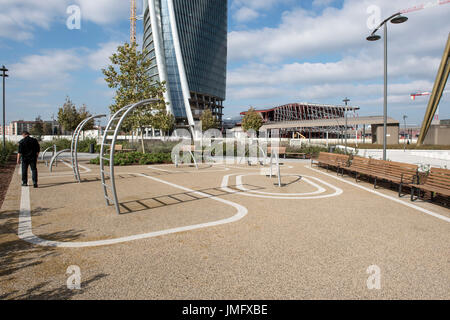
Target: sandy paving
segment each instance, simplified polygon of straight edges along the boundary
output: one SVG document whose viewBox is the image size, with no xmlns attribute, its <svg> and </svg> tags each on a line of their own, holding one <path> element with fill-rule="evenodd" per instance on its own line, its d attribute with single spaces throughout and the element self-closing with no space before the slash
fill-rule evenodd
<svg viewBox="0 0 450 320">
<path fill-rule="evenodd" d="M 282 168 L 284 188 L 275 187 L 276 179 L 260 175 L 260 167 L 202 165 L 199 171 L 192 167 L 157 166 L 153 169 L 146 166 L 117 168 L 119 196 L 124 214 L 118 216 L 112 207 L 105 207 L 97 167 L 82 163 L 91 170 L 83 170 L 82 176 L 85 181 L 81 184 L 74 183 L 70 168 L 61 163 L 52 175 L 41 165 L 40 189 L 30 189 L 30 198 L 33 233 L 43 239 L 65 242 L 102 240 L 226 219 L 236 214 L 236 209 L 213 199 L 219 198 L 244 206 L 248 212 L 242 219 L 229 224 L 104 246 L 87 248 L 54 248 L 32 245 L 17 237 L 21 191 L 17 169 L 0 214 L 0 297 L 4 299 L 30 299 L 37 298 L 60 299 L 317 299 L 406 299 L 411 298 L 450 299 L 450 223 L 354 186 L 343 181 L 354 182 L 351 177 L 335 179 L 336 174 L 321 169 L 317 172 L 306 167 L 308 162 L 300 162 L 287 164 Z M 79 265 L 82 273 L 82 290 L 71 291 L 66 288 L 66 268 L 71 265 Z M 375 264 L 381 268 L 381 290 L 368 290 L 366 268 Z M 450 217 L 450 209 L 433 204 L 419 201 L 414 204 L 445 217 Z M 208 196 L 192 198 L 192 193 L 145 177 L 141 174 L 202 193 Z M 397 198 L 395 190 L 377 189 L 383 194 Z M 242 182 L 249 191 L 238 189 L 236 178 L 242 175 Z M 233 192 L 223 190 L 223 176 L 229 176 L 228 186 Z M 305 177 L 323 189 L 320 193 Z M 358 182 L 362 186 L 373 188 L 367 182 Z M 302 199 L 301 194 L 317 193 Z M 281 197 L 295 197 L 299 199 L 277 199 Z M 402 201 L 409 202 L 406 196 Z"/>
</svg>

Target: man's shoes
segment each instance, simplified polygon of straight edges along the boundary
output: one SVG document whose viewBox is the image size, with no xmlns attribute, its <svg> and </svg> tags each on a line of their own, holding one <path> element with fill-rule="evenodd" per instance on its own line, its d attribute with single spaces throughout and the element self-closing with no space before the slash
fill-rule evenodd
<svg viewBox="0 0 450 320">
<path fill-rule="evenodd" d="M 29 185 L 26 183 L 22 183 L 22 187 L 27 187 Z"/>
<path fill-rule="evenodd" d="M 34 184 L 33 186 L 34 188 L 38 188 L 38 184 Z"/>
</svg>

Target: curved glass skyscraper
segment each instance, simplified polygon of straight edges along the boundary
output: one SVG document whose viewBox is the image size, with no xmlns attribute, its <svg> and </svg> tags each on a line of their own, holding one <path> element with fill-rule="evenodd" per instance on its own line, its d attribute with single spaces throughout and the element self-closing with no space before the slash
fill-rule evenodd
<svg viewBox="0 0 450 320">
<path fill-rule="evenodd" d="M 169 103 L 168 109 L 175 115 L 178 123 L 194 125 L 194 121 L 199 119 L 204 110 L 210 109 L 218 120 L 222 121 L 223 103 L 225 99 L 226 87 L 227 45 L 227 0 L 147 0 L 144 6 L 144 37 L 143 48 L 148 51 L 147 56 L 152 62 L 149 72 L 154 81 L 166 81 L 167 87 L 166 99 Z"/>
</svg>

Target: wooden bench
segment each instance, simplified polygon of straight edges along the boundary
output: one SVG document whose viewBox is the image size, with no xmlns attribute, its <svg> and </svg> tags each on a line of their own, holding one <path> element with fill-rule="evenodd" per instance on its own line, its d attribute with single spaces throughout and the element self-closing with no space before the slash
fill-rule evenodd
<svg viewBox="0 0 450 320">
<path fill-rule="evenodd" d="M 339 154 L 330 153 L 324 152 L 320 152 L 318 157 L 315 159 L 311 159 L 311 165 L 313 165 L 315 161 L 318 166 L 326 165 L 327 169 L 328 170 L 330 166 L 333 167 L 337 168 L 339 174 L 339 170 L 348 167 L 349 159 L 349 155 Z"/>
<path fill-rule="evenodd" d="M 133 152 L 137 150 L 135 149 L 125 149 L 124 150 L 123 145 L 116 144 L 114 148 L 115 151 L 118 152 Z"/>
<path fill-rule="evenodd" d="M 377 188 L 377 181 L 387 181 L 399 185 L 399 198 L 402 194 L 403 186 L 411 186 L 417 179 L 418 167 L 415 165 L 397 162 L 369 159 L 355 156 L 352 160 L 350 166 L 344 169 L 355 174 L 355 178 L 357 181 L 360 174 L 374 179 L 374 188 Z"/>
<path fill-rule="evenodd" d="M 450 170 L 446 169 L 435 168 L 431 168 L 429 175 L 424 179 L 423 184 L 420 184 L 421 180 L 419 183 L 411 185 L 411 201 L 414 201 L 415 191 L 418 190 L 418 196 L 420 199 L 420 191 L 429 192 L 431 193 L 431 201 L 433 201 L 434 194 L 439 194 L 450 198 Z"/>
<path fill-rule="evenodd" d="M 305 153 L 300 153 L 290 152 L 286 152 L 285 156 L 289 156 L 297 158 L 298 157 L 303 159 L 307 159 L 307 154 Z"/>
<path fill-rule="evenodd" d="M 279 158 L 282 154 L 286 159 L 286 147 L 268 147 L 267 151 L 267 155 L 272 154 L 272 149 L 276 154 L 277 152 L 278 156 Z"/>
</svg>

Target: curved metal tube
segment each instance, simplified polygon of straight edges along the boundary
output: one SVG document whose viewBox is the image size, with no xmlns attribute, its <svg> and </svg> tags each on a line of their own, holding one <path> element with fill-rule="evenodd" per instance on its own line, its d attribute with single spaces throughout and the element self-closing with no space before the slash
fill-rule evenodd
<svg viewBox="0 0 450 320">
<path fill-rule="evenodd" d="M 41 155 L 41 161 L 44 161 L 45 160 L 45 156 L 47 152 L 51 149 L 53 149 L 55 153 L 56 149 L 56 145 L 52 145 L 54 146 L 48 148 L 45 150 L 44 151 Z M 45 165 L 47 165 L 47 162 L 45 162 Z"/>
<path fill-rule="evenodd" d="M 65 149 L 63 150 L 62 150 L 56 153 L 51 160 L 49 167 L 50 172 L 52 172 L 53 165 L 54 163 L 57 159 L 59 155 L 65 152 L 69 152 L 72 150 L 70 149 Z"/>
<path fill-rule="evenodd" d="M 81 181 L 79 169 L 78 156 L 78 151 L 77 153 L 79 138 L 80 134 L 87 123 L 95 119 L 102 118 L 107 116 L 106 114 L 102 114 L 100 115 L 92 116 L 87 118 L 80 123 L 76 129 L 72 138 L 71 149 L 71 157 L 72 167 L 74 172 L 74 176 L 76 180 L 80 183 Z"/>
<path fill-rule="evenodd" d="M 114 158 L 116 141 L 122 125 L 127 116 L 138 107 L 148 104 L 161 102 L 157 99 L 147 99 L 132 105 L 124 107 L 114 114 L 111 118 L 109 122 L 103 138 L 100 157 L 102 182 L 105 198 L 108 206 L 112 202 L 113 202 L 117 213 L 120 214 L 120 209 L 118 200 L 116 187 L 114 175 Z M 103 156 L 105 149 L 108 133 L 112 129 L 110 129 L 119 116 L 121 116 L 115 127 L 112 142 L 110 146 L 110 154 L 109 158 L 104 158 Z M 110 186 L 106 184 L 104 165 L 103 160 L 108 160 L 109 164 Z M 109 188 L 113 196 L 113 199 L 109 198 L 108 195 L 107 188 Z"/>
</svg>

